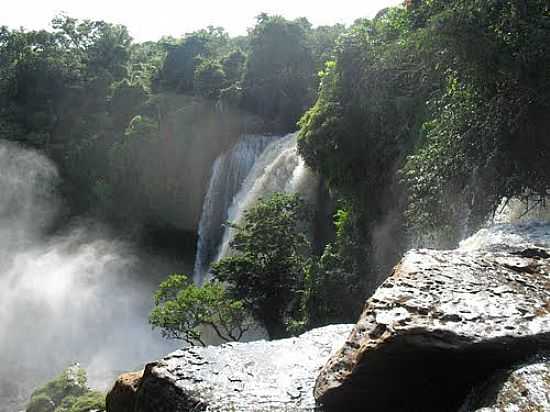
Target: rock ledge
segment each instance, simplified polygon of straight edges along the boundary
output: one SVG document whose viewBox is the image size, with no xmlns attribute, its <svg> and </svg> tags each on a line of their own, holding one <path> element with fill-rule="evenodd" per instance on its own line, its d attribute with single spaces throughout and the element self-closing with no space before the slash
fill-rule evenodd
<svg viewBox="0 0 550 412">
<path fill-rule="evenodd" d="M 214 411 L 264 412 L 271 411 L 312 411 L 316 408 L 313 393 L 314 380 L 322 366 L 333 352 L 343 344 L 353 325 L 332 325 L 307 332 L 300 337 L 273 341 L 259 341 L 247 343 L 233 343 L 217 346 L 187 348 L 174 352 L 163 359 L 147 366 L 133 399 L 124 401 L 125 405 L 133 404 L 135 409 L 124 409 L 117 400 L 117 393 L 129 394 L 130 390 L 117 390 L 116 384 L 109 396 L 113 406 L 116 402 L 117 408 L 108 407 L 108 412 L 161 412 Z"/>
<path fill-rule="evenodd" d="M 342 405 L 346 405 L 346 410 L 364 410 L 366 405 L 375 405 L 377 411 L 457 411 L 472 387 L 485 379 L 497 369 L 506 368 L 550 347 L 550 251 L 539 244 L 520 242 L 503 248 L 486 241 L 486 249 L 465 251 L 460 249 L 450 251 L 418 250 L 408 252 L 393 273 L 367 302 L 362 316 L 344 345 L 329 361 L 320 373 L 315 386 L 315 398 L 329 409 L 341 410 Z"/>
</svg>

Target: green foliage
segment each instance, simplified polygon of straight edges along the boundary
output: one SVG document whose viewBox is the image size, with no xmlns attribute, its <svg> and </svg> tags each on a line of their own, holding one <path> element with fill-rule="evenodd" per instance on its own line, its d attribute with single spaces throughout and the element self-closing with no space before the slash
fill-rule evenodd
<svg viewBox="0 0 550 412">
<path fill-rule="evenodd" d="M 198 287 L 188 280 L 187 276 L 174 274 L 161 284 L 155 295 L 155 305 L 149 320 L 153 327 L 161 327 L 163 336 L 174 339 L 181 339 L 193 345 L 198 344 L 206 346 L 203 336 L 205 326 L 211 328 L 219 338 L 225 341 L 234 341 L 239 340 L 249 327 L 246 313 L 241 301 L 233 299 L 227 295 L 223 286 L 217 282 L 210 282 Z"/>
<path fill-rule="evenodd" d="M 354 323 L 362 310 L 363 303 L 370 287 L 368 273 L 368 263 L 365 255 L 364 234 L 360 232 L 361 222 L 351 206 L 342 204 L 334 216 L 334 223 L 336 231 L 336 239 L 326 246 L 320 258 L 309 268 L 306 307 L 306 311 L 308 318 L 308 328 L 317 327 L 333 323 Z"/>
<path fill-rule="evenodd" d="M 77 366 L 73 366 L 68 368 L 57 377 L 42 387 L 33 392 L 32 396 L 26 411 L 29 412 L 87 412 L 93 410 L 105 408 L 105 397 L 102 393 L 89 390 L 86 385 L 87 380 L 85 371 Z"/>
<path fill-rule="evenodd" d="M 105 396 L 103 393 L 95 391 L 89 391 L 82 395 L 77 397 L 71 396 L 65 398 L 59 407 L 55 409 L 55 412 L 88 412 L 94 410 L 100 410 L 105 408 Z"/>
<path fill-rule="evenodd" d="M 258 23 L 250 34 L 250 49 L 247 62 L 246 72 L 243 80 L 244 96 L 243 107 L 263 117 L 272 119 L 285 130 L 294 130 L 297 121 L 302 113 L 313 102 L 315 81 L 315 66 L 307 38 L 310 27 L 309 23 L 304 19 L 289 21 L 279 16 L 270 16 L 263 14 L 258 17 Z"/>
<path fill-rule="evenodd" d="M 365 198 L 378 198 L 391 185 L 396 167 L 418 135 L 417 125 L 422 121 L 426 90 L 412 50 L 406 45 L 401 45 L 400 31 L 403 11 L 398 10 L 387 13 L 375 21 L 363 21 L 355 25 L 343 39 L 336 52 L 336 60 L 326 64 L 322 77 L 320 96 L 315 104 L 300 120 L 299 151 L 309 165 L 323 174 L 331 186 L 368 207 L 374 218 L 381 213 L 375 202 L 366 203 Z"/>
<path fill-rule="evenodd" d="M 223 71 L 225 74 L 227 81 L 231 84 L 235 83 L 240 82 L 242 77 L 246 60 L 246 55 L 239 49 L 233 51 L 227 56 L 223 60 Z"/>
<path fill-rule="evenodd" d="M 550 74 L 542 68 L 550 65 L 550 15 L 548 3 L 540 0 L 522 1 L 463 1 L 451 3 L 435 2 L 432 7 L 420 6 L 414 9 L 415 16 L 422 24 L 419 34 L 425 54 L 431 55 L 434 64 L 447 78 L 438 98 L 433 101 L 431 107 L 432 119 L 424 125 L 426 138 L 418 152 L 411 156 L 404 170 L 405 180 L 410 188 L 409 220 L 416 230 L 442 232 L 453 241 L 463 234 L 462 226 L 472 231 L 495 209 L 502 198 L 521 197 L 528 193 L 535 197 L 544 196 L 550 191 L 550 173 L 544 161 L 550 154 L 550 147 L 546 134 L 549 123 L 545 114 L 550 107 Z"/>
<path fill-rule="evenodd" d="M 243 91 L 241 87 L 236 83 L 221 90 L 220 93 L 219 98 L 222 103 L 230 107 L 239 107 L 242 101 L 243 95 Z"/>
<path fill-rule="evenodd" d="M 210 26 L 206 29 L 187 34 L 179 43 L 173 44 L 166 44 L 167 54 L 159 74 L 159 78 L 161 89 L 175 91 L 179 93 L 194 93 L 195 86 L 194 82 L 195 76 L 195 72 L 204 59 L 215 59 L 228 50 L 229 38 L 223 28 Z"/>
<path fill-rule="evenodd" d="M 161 205 L 173 206 L 181 197 L 182 186 L 175 183 L 183 175 L 190 175 L 186 168 L 210 162 L 241 133 L 294 129 L 296 120 L 312 99 L 315 91 L 315 72 L 319 65 L 310 61 L 327 57 L 339 31 L 325 27 L 318 35 L 303 18 L 290 22 L 279 17 L 263 16 L 249 35 L 231 39 L 221 27 L 210 27 L 187 34 L 180 39 L 166 37 L 157 42 L 133 43 L 125 27 L 100 21 L 80 20 L 61 14 L 53 20 L 51 29 L 38 31 L 12 30 L 0 26 L 0 137 L 30 145 L 42 150 L 57 163 L 64 182 L 62 189 L 72 214 L 93 213 L 121 226 L 142 225 L 147 221 L 171 219 Z M 268 106 L 274 97 L 266 93 L 275 94 L 274 105 L 264 111 L 250 99 L 259 99 Z M 129 203 L 136 205 L 131 214 L 120 211 L 118 205 Z M 198 154 L 184 166 L 181 155 L 192 151 Z M 209 142 L 197 148 L 193 146 L 198 139 Z"/>
<path fill-rule="evenodd" d="M 379 13 L 375 19 L 358 21 L 339 41 L 333 61 L 329 61 L 321 75 L 321 89 L 316 104 L 302 117 L 299 144 L 300 152 L 308 164 L 324 176 L 335 193 L 347 201 L 357 219 L 359 236 L 351 237 L 365 253 L 362 271 L 375 274 L 380 268 L 380 255 L 386 255 L 380 233 L 392 237 L 391 248 L 406 247 L 408 240 L 439 246 L 450 246 L 486 221 L 503 197 L 545 197 L 550 190 L 550 170 L 544 163 L 550 148 L 546 134 L 550 99 L 550 77 L 546 68 L 550 62 L 550 8 L 547 1 L 492 0 L 406 1 L 406 7 L 390 8 Z M 343 257 L 339 250 L 334 257 Z"/>
<path fill-rule="evenodd" d="M 141 115 L 138 115 L 133 117 L 129 123 L 128 127 L 125 132 L 125 134 L 132 137 L 149 138 L 153 136 L 158 133 L 159 127 L 158 123 L 151 119 Z"/>
<path fill-rule="evenodd" d="M 154 42 L 150 41 L 142 43 L 132 43 L 129 48 L 129 60 L 127 66 L 128 76 L 128 80 L 130 84 L 142 86 L 148 93 L 152 91 L 154 82 L 158 83 L 158 74 L 166 56 L 166 48 L 162 46 L 166 40 L 162 40 L 159 42 Z"/>
<path fill-rule="evenodd" d="M 216 99 L 219 97 L 220 91 L 226 83 L 225 74 L 222 67 L 219 63 L 208 60 L 204 60 L 195 70 L 194 79 L 194 87 L 197 94 L 206 98 L 212 99 Z"/>
<path fill-rule="evenodd" d="M 308 263 L 310 245 L 305 231 L 312 216 L 304 201 L 295 195 L 276 193 L 270 197 L 262 200 L 245 212 L 242 223 L 233 225 L 236 234 L 230 245 L 235 254 L 222 259 L 213 265 L 212 272 L 215 278 L 227 285 L 227 290 L 230 295 L 242 302 L 244 306 L 255 318 L 263 323 L 272 339 L 287 336 L 287 325 L 289 320 L 301 320 L 301 294 L 304 288 L 304 276 Z"/>
<path fill-rule="evenodd" d="M 32 398 L 26 410 L 28 412 L 55 412 L 55 405 L 48 395 L 44 394 L 35 394 Z"/>
<path fill-rule="evenodd" d="M 110 113 L 114 127 L 119 130 L 123 130 L 127 127 L 129 122 L 135 114 L 141 112 L 148 96 L 142 85 L 138 84 L 132 84 L 126 79 L 112 85 L 112 93 L 110 101 Z"/>
<path fill-rule="evenodd" d="M 314 62 L 316 67 L 316 71 L 319 72 L 323 70 L 326 62 L 333 60 L 340 36 L 344 34 L 346 30 L 345 26 L 341 24 L 337 24 L 333 26 L 320 26 L 312 30 L 309 35 L 309 41 Z"/>
<path fill-rule="evenodd" d="M 375 287 L 382 273 L 387 273 L 399 255 L 403 242 L 400 237 L 401 199 L 395 194 L 401 191 L 395 174 L 422 135 L 420 127 L 426 118 L 426 100 L 438 79 L 430 72 L 424 70 L 424 63 L 418 59 L 418 54 L 404 8 L 383 10 L 374 20 L 359 20 L 339 39 L 333 60 L 329 60 L 321 73 L 321 85 L 318 99 L 300 120 L 298 149 L 307 164 L 322 175 L 342 205 L 336 217 L 337 239 L 326 248 L 320 260 L 311 270 L 311 288 L 308 305 L 311 325 L 318 325 L 330 322 L 353 321 L 368 294 Z M 392 242 L 381 239 L 381 235 L 392 238 Z"/>
</svg>

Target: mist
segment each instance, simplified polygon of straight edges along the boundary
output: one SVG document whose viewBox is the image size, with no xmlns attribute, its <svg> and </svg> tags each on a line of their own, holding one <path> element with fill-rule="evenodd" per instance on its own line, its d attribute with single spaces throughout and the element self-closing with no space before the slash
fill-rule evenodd
<svg viewBox="0 0 550 412">
<path fill-rule="evenodd" d="M 51 235 L 55 220 L 62 209 L 62 203 L 56 191 L 59 180 L 57 169 L 51 161 L 37 152 L 0 140 L 0 288 L 0 362 L 2 369 L 0 380 L 0 411 L 13 411 L 24 406 L 33 388 L 44 383 L 75 361 L 87 369 L 91 386 L 104 390 L 118 372 L 135 369 L 173 349 L 176 344 L 164 340 L 147 324 L 147 316 L 152 305 L 152 293 L 159 281 L 173 268 L 171 263 L 141 255 L 133 246 L 110 236 L 108 230 L 96 222 L 76 221 Z"/>
</svg>

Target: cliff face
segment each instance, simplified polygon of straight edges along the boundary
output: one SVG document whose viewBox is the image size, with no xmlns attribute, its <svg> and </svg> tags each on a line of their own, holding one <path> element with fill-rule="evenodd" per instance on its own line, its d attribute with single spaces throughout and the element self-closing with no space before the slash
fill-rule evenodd
<svg viewBox="0 0 550 412">
<path fill-rule="evenodd" d="M 269 342 L 238 343 L 216 347 L 182 349 L 149 366 L 135 388 L 134 405 L 131 409 L 110 408 L 109 411 L 161 412 L 194 411 L 257 411 L 312 410 L 316 405 L 330 411 L 433 411 L 508 410 L 504 405 L 535 405 L 532 410 L 546 410 L 550 388 L 547 359 L 539 357 L 550 350 L 550 224 L 503 225 L 481 232 L 457 249 L 448 251 L 414 250 L 407 253 L 392 274 L 366 303 L 363 314 L 349 335 L 350 326 L 331 326 L 312 331 L 298 338 Z M 338 350 L 326 361 L 334 347 Z"/>
</svg>

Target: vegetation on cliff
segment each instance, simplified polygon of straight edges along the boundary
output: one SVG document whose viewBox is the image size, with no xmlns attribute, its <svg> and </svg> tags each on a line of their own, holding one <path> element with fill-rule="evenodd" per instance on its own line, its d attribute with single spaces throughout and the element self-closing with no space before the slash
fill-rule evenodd
<svg viewBox="0 0 550 412">
<path fill-rule="evenodd" d="M 503 198 L 528 196 L 535 201 L 545 198 L 550 190 L 549 168 L 543 163 L 549 154 L 546 113 L 550 107 L 550 77 L 546 68 L 550 63 L 550 6 L 543 0 L 435 1 L 408 1 L 405 6 L 382 11 L 375 19 L 358 21 L 340 41 L 334 61 L 329 61 L 323 71 L 319 99 L 300 121 L 300 151 L 309 166 L 320 172 L 343 203 L 342 213 L 354 223 L 343 227 L 339 240 L 325 251 L 328 259 L 341 242 L 354 246 L 340 249 L 336 256 L 351 273 L 351 278 L 376 285 L 378 274 L 387 272 L 411 240 L 422 245 L 449 246 L 485 222 Z"/>
<path fill-rule="evenodd" d="M 92 410 L 100 410 L 105 408 L 105 395 L 100 392 L 88 389 L 86 373 L 83 369 L 75 365 L 68 368 L 55 378 L 42 387 L 34 391 L 27 407 L 26 412 L 88 412 Z"/>
<path fill-rule="evenodd" d="M 167 223 L 192 229 L 178 215 L 190 200 L 199 205 L 203 192 L 196 188 L 206 185 L 208 167 L 199 174 L 200 164 L 208 165 L 243 132 L 282 132 L 294 130 L 297 120 L 315 98 L 317 86 L 316 72 L 329 55 L 343 26 L 313 28 L 306 19 L 292 20 L 261 14 L 247 36 L 232 38 L 220 27 L 210 27 L 187 34 L 180 38 L 164 38 L 157 42 L 133 43 L 125 27 L 100 21 L 82 21 L 63 15 L 54 18 L 51 31 L 29 31 L 0 27 L 0 138 L 16 141 L 42 149 L 56 161 L 64 178 L 63 191 L 73 214 L 93 213 L 123 227 Z M 133 204 L 132 211 L 121 211 L 120 204 Z"/>
</svg>

